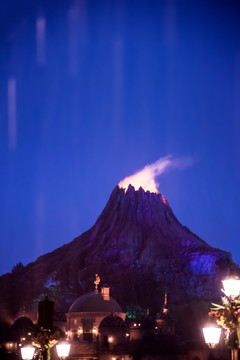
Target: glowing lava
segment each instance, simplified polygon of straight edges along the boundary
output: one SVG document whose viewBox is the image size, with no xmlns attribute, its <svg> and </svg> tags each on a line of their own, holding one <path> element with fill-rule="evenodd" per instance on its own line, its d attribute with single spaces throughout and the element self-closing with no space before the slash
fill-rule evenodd
<svg viewBox="0 0 240 360">
<path fill-rule="evenodd" d="M 192 164 L 191 158 L 183 158 L 173 159 L 170 155 L 159 159 L 154 163 L 145 166 L 143 169 L 119 182 L 119 187 L 125 189 L 125 193 L 130 183 L 137 191 L 141 186 L 145 191 L 149 191 L 155 193 L 159 193 L 158 188 L 159 184 L 156 180 L 156 177 L 164 173 L 167 168 L 184 168 Z"/>
</svg>

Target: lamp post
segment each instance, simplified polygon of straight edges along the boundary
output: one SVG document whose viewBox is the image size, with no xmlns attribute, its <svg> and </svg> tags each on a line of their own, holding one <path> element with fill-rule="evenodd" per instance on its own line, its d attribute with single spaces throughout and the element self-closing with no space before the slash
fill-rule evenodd
<svg viewBox="0 0 240 360">
<path fill-rule="evenodd" d="M 65 359 L 69 354 L 71 344 L 66 341 L 62 341 L 64 342 L 61 342 L 56 345 L 57 353 L 58 357 L 60 357 L 60 359 Z M 32 360 L 35 352 L 35 347 L 32 347 L 34 346 L 28 344 L 21 347 L 21 355 L 23 360 Z"/>
<path fill-rule="evenodd" d="M 229 277 L 223 280 L 222 281 L 224 289 L 225 290 L 223 290 L 225 294 L 231 301 L 231 302 L 235 302 L 239 297 L 240 293 L 240 279 L 237 277 Z"/>
<path fill-rule="evenodd" d="M 212 304 L 216 307 L 209 313 L 210 317 L 213 317 L 219 325 L 228 331 L 228 338 L 229 346 L 231 349 L 231 360 L 238 360 L 238 351 L 239 343 L 237 331 L 239 326 L 240 320 L 240 278 L 232 276 L 222 280 L 223 286 L 224 287 L 223 291 L 226 297 L 222 298 L 223 305 Z M 217 331 L 219 332 L 220 329 L 215 327 L 211 327 L 212 331 L 208 328 L 203 329 L 205 341 L 210 347 L 215 347 L 214 342 L 210 339 L 216 340 L 218 344 L 220 337 L 220 332 L 217 336 Z"/>
<path fill-rule="evenodd" d="M 236 303 L 239 298 L 240 292 L 240 279 L 237 277 L 232 276 L 227 278 L 222 281 L 224 289 L 223 291 L 225 294 L 229 299 L 232 307 L 235 307 Z M 237 329 L 238 325 L 236 325 L 232 330 L 232 332 L 230 329 L 229 340 L 230 338 L 232 345 L 233 343 L 231 350 L 231 360 L 238 360 L 238 347 L 239 345 L 237 333 Z"/>
<path fill-rule="evenodd" d="M 64 358 L 68 357 L 70 350 L 70 343 L 69 343 L 66 341 L 62 342 L 61 342 L 56 345 L 57 353 L 59 358 L 60 357 L 62 359 L 66 359 Z"/>
<path fill-rule="evenodd" d="M 22 347 L 21 348 L 21 355 L 23 360 L 31 360 L 33 359 L 34 351 L 35 353 L 35 348 L 31 345 L 26 345 Z"/>
<path fill-rule="evenodd" d="M 205 341 L 208 346 L 212 349 L 216 347 L 219 342 L 221 333 L 221 328 L 212 326 L 208 326 L 208 327 L 203 328 L 203 332 Z"/>
</svg>

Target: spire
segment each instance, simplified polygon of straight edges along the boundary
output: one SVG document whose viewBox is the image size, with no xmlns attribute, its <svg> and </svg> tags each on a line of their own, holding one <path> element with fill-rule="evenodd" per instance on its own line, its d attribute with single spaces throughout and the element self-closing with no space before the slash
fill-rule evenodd
<svg viewBox="0 0 240 360">
<path fill-rule="evenodd" d="M 95 288 L 95 292 L 97 295 L 98 291 L 98 286 L 100 282 L 100 278 L 98 274 L 95 274 L 95 282 L 94 280 Z"/>
<path fill-rule="evenodd" d="M 168 305 L 167 292 L 165 292 L 164 301 L 162 308 L 156 319 L 157 325 L 157 333 L 160 335 L 165 335 L 163 336 L 170 335 L 174 335 L 175 333 L 175 323 L 174 319 L 170 313 L 169 310 Z"/>
<path fill-rule="evenodd" d="M 167 292 L 165 292 L 165 296 L 164 305 L 168 306 L 167 305 Z"/>
<path fill-rule="evenodd" d="M 165 292 L 164 298 L 164 302 L 162 307 L 157 317 L 157 319 L 172 319 L 173 321 L 173 318 L 169 311 L 167 295 L 167 292 Z"/>
<path fill-rule="evenodd" d="M 165 314 L 168 313 L 168 309 L 167 298 L 167 292 L 165 292 L 164 302 L 161 312 Z"/>
</svg>

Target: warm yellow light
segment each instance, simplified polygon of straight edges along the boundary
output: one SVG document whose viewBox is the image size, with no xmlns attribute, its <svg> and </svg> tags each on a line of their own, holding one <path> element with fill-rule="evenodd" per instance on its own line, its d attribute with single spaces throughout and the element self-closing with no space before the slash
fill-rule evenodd
<svg viewBox="0 0 240 360">
<path fill-rule="evenodd" d="M 221 333 L 221 328 L 211 326 L 209 327 L 203 328 L 203 332 L 205 341 L 207 343 L 210 348 L 214 348 L 219 342 Z"/>
<path fill-rule="evenodd" d="M 30 345 L 26 345 L 26 346 L 21 347 L 21 355 L 23 360 L 31 360 L 33 357 L 35 349 L 34 347 Z"/>
<path fill-rule="evenodd" d="M 57 353 L 60 358 L 64 358 L 68 356 L 69 354 L 70 348 L 70 344 L 67 342 L 62 342 L 56 345 Z"/>
<path fill-rule="evenodd" d="M 240 279 L 236 278 L 229 278 L 222 281 L 224 289 L 224 293 L 230 298 L 233 299 L 239 296 L 240 294 Z"/>
<path fill-rule="evenodd" d="M 108 337 L 108 342 L 111 343 L 113 342 L 113 337 L 111 336 Z"/>
</svg>

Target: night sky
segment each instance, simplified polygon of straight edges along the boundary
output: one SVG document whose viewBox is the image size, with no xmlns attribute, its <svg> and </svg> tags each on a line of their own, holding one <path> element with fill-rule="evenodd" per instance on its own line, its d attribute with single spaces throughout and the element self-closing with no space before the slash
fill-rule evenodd
<svg viewBox="0 0 240 360">
<path fill-rule="evenodd" d="M 164 194 L 179 221 L 211 245 L 231 252 L 235 261 L 240 263 L 239 241 L 240 225 L 240 1 L 191 0 L 127 1 L 83 0 L 53 1 L 12 0 L 0 3 L 0 237 L 1 244 L 0 274 L 8 272 L 19 262 L 26 264 L 68 242 L 92 226 L 104 207 L 114 187 L 125 177 L 164 156 L 191 157 L 192 165 L 183 169 L 168 170 L 158 178 L 160 193 Z"/>
</svg>

